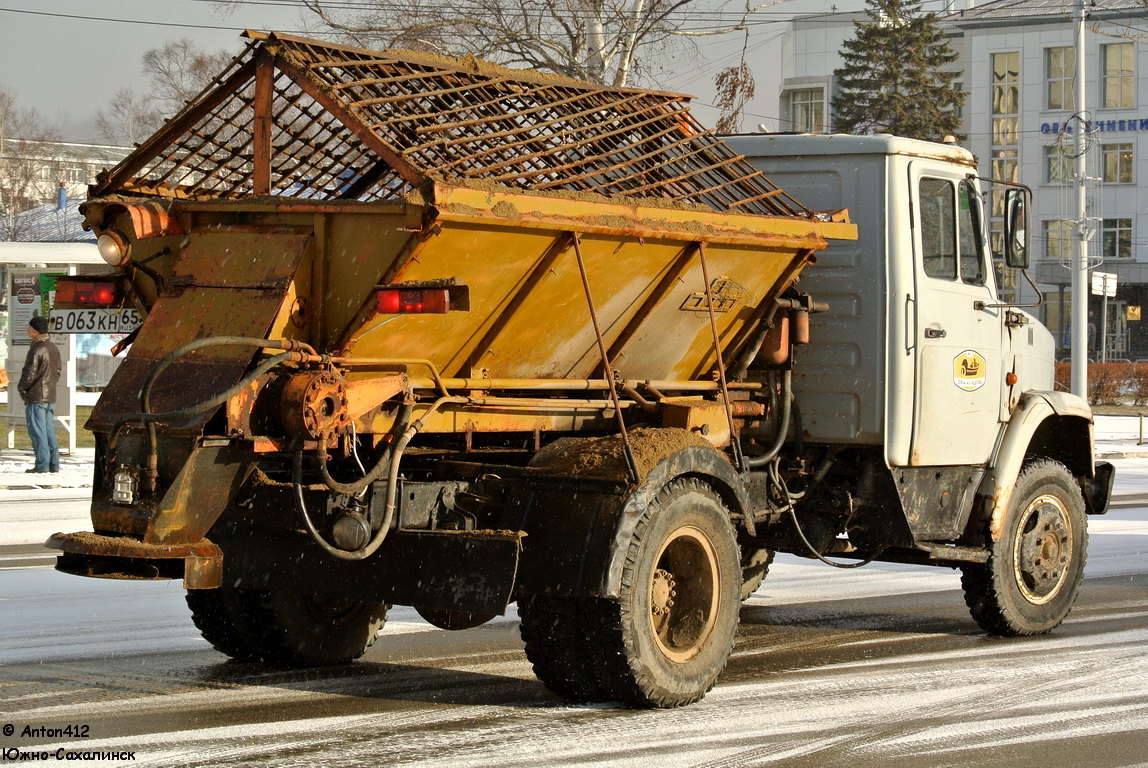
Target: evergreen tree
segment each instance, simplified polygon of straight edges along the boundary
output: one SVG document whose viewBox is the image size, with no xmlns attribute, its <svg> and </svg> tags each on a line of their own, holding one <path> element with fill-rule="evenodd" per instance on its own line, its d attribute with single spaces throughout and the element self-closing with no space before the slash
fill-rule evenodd
<svg viewBox="0 0 1148 768">
<path fill-rule="evenodd" d="M 920 139 L 939 140 L 948 135 L 956 135 L 959 128 L 958 110 L 965 96 L 952 85 L 959 73 L 943 70 L 958 58 L 938 26 L 936 13 L 922 14 L 920 0 L 866 0 L 868 21 L 856 22 L 854 37 L 844 42 L 841 54 L 844 64 L 834 72 L 838 85 L 838 94 L 832 101 L 837 131 L 858 134 L 886 133 Z"/>
</svg>

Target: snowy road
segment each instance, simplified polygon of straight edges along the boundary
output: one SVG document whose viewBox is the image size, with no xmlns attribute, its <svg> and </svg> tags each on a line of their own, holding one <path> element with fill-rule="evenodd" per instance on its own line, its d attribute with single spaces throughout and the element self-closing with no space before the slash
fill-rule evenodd
<svg viewBox="0 0 1148 768">
<path fill-rule="evenodd" d="M 407 609 L 396 609 L 382 637 L 362 662 L 345 668 L 286 672 L 255 664 L 231 664 L 207 646 L 192 629 L 178 583 L 128 583 L 78 579 L 0 557 L 0 572 L 0 716 L 17 734 L 0 742 L 5 747 L 134 752 L 134 766 L 486 765 L 751 766 L 1101 766 L 1148 765 L 1148 503 L 1148 460 L 1126 460 L 1119 469 L 1122 494 L 1110 515 L 1090 520 L 1090 557 L 1081 596 L 1069 621 L 1048 637 L 1003 640 L 987 637 L 970 621 L 953 571 L 880 564 L 850 574 L 791 558 L 783 560 L 743 610 L 739 639 L 727 672 L 702 703 L 678 711 L 648 712 L 566 704 L 541 688 L 523 656 L 513 615 L 473 630 L 451 633 L 432 629 Z M 24 726 L 64 727 L 69 723 L 90 726 L 89 739 L 18 737 Z"/>
</svg>

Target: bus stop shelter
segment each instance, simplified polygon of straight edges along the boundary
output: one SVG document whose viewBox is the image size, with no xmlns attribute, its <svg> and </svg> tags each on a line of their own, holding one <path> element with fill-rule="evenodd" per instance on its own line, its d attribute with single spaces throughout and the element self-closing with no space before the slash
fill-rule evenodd
<svg viewBox="0 0 1148 768">
<path fill-rule="evenodd" d="M 15 430 L 25 424 L 24 408 L 16 389 L 31 341 L 26 332 L 27 323 L 37 314 L 47 316 L 52 300 L 52 276 L 76 273 L 84 265 L 107 266 L 98 253 L 94 242 L 53 243 L 49 242 L 0 242 L 0 264 L 7 268 L 6 286 L 8 305 L 5 345 L 7 356 L 4 366 L 9 380 L 7 404 L 0 416 L 7 432 L 7 447 L 14 447 Z M 62 371 L 57 391 L 56 418 L 67 432 L 66 446 L 61 443 L 61 449 L 75 454 L 78 424 L 76 420 L 77 371 L 76 366 L 77 352 L 75 336 L 70 334 L 53 334 L 52 339 L 61 352 Z"/>
</svg>

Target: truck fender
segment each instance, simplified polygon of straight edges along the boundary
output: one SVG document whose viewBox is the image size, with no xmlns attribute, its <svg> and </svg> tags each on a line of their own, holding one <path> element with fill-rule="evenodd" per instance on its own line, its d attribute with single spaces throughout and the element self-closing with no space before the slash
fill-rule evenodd
<svg viewBox="0 0 1148 768">
<path fill-rule="evenodd" d="M 519 592 L 578 597 L 616 597 L 619 593 L 622 575 L 631 538 L 646 509 L 666 485 L 680 477 L 699 477 L 716 491 L 733 514 L 745 514 L 750 507 L 743 482 L 724 455 L 712 447 L 686 446 L 665 455 L 635 485 L 623 481 L 611 482 L 598 475 L 532 474 L 515 481 L 516 489 L 509 497 L 507 526 L 526 532 L 517 579 Z"/>
<path fill-rule="evenodd" d="M 983 513 L 989 521 L 989 529 L 993 542 L 999 539 L 1004 516 L 1008 508 L 1015 485 L 1027 457 L 1035 454 L 1061 461 L 1076 478 L 1092 479 L 1097 472 L 1093 460 L 1093 426 L 1091 410 L 1084 400 L 1070 393 L 1045 391 L 1029 391 L 1023 395 L 1013 412 L 978 490 L 978 496 L 984 500 Z"/>
<path fill-rule="evenodd" d="M 738 474 L 725 456 L 714 449 L 700 446 L 690 446 L 677 451 L 662 459 L 627 499 L 615 531 L 614 545 L 611 549 L 612 555 L 601 586 L 603 596 L 618 596 L 624 566 L 633 532 L 646 509 L 667 484 L 679 478 L 688 477 L 698 478 L 713 488 L 734 515 L 749 514 L 750 506 L 746 489 Z"/>
</svg>

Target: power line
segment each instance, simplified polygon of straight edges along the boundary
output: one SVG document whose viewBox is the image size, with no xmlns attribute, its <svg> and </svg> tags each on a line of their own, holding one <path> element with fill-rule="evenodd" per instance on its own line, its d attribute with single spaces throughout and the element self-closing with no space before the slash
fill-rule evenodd
<svg viewBox="0 0 1148 768">
<path fill-rule="evenodd" d="M 1 12 L 70 19 L 86 21 L 96 21 L 182 28 L 238 32 L 243 31 L 247 27 L 239 27 L 215 25 L 209 25 L 129 19 L 69 14 L 21 9 L 0 8 Z M 295 34 L 305 34 L 307 31 L 299 31 L 283 30 Z"/>
</svg>

